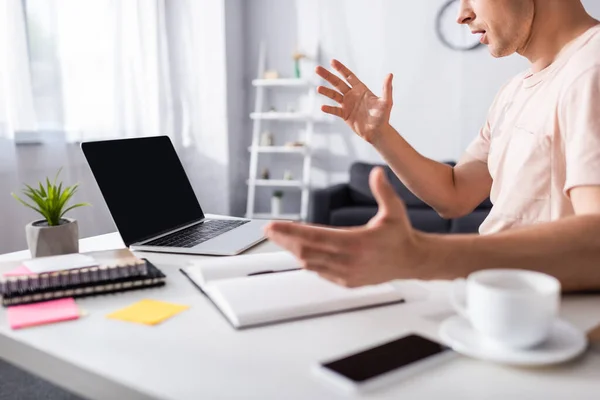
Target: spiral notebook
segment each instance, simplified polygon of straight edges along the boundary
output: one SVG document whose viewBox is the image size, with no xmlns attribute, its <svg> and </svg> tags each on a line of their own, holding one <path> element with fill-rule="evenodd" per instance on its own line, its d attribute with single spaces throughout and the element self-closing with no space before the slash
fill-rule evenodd
<svg viewBox="0 0 600 400">
<path fill-rule="evenodd" d="M 17 305 L 70 297 L 82 297 L 110 293 L 114 293 L 164 285 L 166 277 L 159 269 L 147 260 L 137 258 L 127 249 L 85 253 L 96 261 L 96 266 L 44 272 L 39 274 L 13 275 L 0 278 L 0 291 L 3 306 Z M 0 266 L 0 271 L 8 270 L 8 265 Z M 10 263 L 16 267 L 20 266 Z"/>
</svg>

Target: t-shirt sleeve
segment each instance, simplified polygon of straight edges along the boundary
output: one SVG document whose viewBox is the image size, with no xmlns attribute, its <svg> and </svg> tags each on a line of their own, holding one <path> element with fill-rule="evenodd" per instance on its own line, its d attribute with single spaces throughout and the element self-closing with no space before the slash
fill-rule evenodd
<svg viewBox="0 0 600 400">
<path fill-rule="evenodd" d="M 477 135 L 466 149 L 466 154 L 480 161 L 487 163 L 492 139 L 492 121 L 498 122 L 498 118 L 506 111 L 507 102 L 506 93 L 515 83 L 516 79 L 512 79 L 503 85 L 497 94 L 488 112 L 485 123 Z"/>
<path fill-rule="evenodd" d="M 600 66 L 596 66 L 578 77 L 570 86 L 565 93 L 561 107 L 562 115 L 562 127 L 565 147 L 566 169 L 566 183 L 564 189 L 565 194 L 575 187 L 582 186 L 593 186 L 600 185 Z"/>
<path fill-rule="evenodd" d="M 466 153 L 470 156 L 480 161 L 487 163 L 490 147 L 490 142 L 491 138 L 490 131 L 490 125 L 488 120 L 477 136 L 470 144 L 466 149 Z"/>
</svg>

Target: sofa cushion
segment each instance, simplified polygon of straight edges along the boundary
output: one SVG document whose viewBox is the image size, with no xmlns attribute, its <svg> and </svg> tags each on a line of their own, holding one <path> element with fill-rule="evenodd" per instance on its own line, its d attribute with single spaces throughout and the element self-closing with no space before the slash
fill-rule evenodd
<svg viewBox="0 0 600 400">
<path fill-rule="evenodd" d="M 452 220 L 451 233 L 459 233 L 463 234 L 468 233 L 478 233 L 480 225 L 484 222 L 488 215 L 489 211 L 488 209 L 477 209 L 470 214 L 464 217 Z"/>
<path fill-rule="evenodd" d="M 354 204 L 359 205 L 377 205 L 370 189 L 369 182 L 370 171 L 377 166 L 383 167 L 388 180 L 394 188 L 396 192 L 402 199 L 406 203 L 407 207 L 416 207 L 429 208 L 429 206 L 412 193 L 398 178 L 390 167 L 383 165 L 358 162 L 352 165 L 350 169 L 350 180 L 349 185 L 350 189 L 350 196 Z M 447 161 L 446 164 L 454 166 L 454 162 Z"/>
<path fill-rule="evenodd" d="M 347 207 L 334 210 L 331 213 L 331 217 L 330 224 L 333 226 L 343 227 L 354 226 L 361 226 L 366 224 L 377 212 L 377 206 L 361 206 L 359 207 Z"/>
<path fill-rule="evenodd" d="M 446 220 L 441 217 L 432 209 L 427 209 L 411 208 L 407 210 L 409 218 L 414 229 L 425 232 L 432 233 L 449 233 L 451 226 L 451 220 Z"/>
<path fill-rule="evenodd" d="M 370 171 L 377 166 L 383 167 L 387 178 L 398 194 L 409 207 L 426 207 L 426 204 L 424 203 L 405 187 L 390 168 L 386 166 L 358 162 L 352 165 L 350 171 L 350 180 L 349 185 L 351 190 L 350 195 L 355 205 L 377 205 L 370 189 L 369 182 Z"/>
<path fill-rule="evenodd" d="M 449 232 L 451 226 L 451 222 L 440 217 L 436 212 L 431 209 L 424 209 L 412 208 L 407 210 L 409 218 L 413 227 L 418 230 L 431 233 L 445 233 Z M 358 207 L 347 207 L 338 209 L 332 211 L 330 224 L 334 226 L 360 226 L 364 225 L 372 218 L 376 215 L 378 208 L 375 206 L 362 206 Z"/>
<path fill-rule="evenodd" d="M 491 200 L 489 197 L 481 203 L 477 208 L 477 209 L 482 210 L 486 210 L 490 211 L 493 206 L 492 202 L 491 204 Z"/>
</svg>

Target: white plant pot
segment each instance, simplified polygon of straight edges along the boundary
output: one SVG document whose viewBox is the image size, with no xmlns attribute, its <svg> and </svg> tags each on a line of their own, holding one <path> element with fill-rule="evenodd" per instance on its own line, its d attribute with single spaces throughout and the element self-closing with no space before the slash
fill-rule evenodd
<svg viewBox="0 0 600 400">
<path fill-rule="evenodd" d="M 75 253 L 79 253 L 79 234 L 77 221 L 69 218 L 63 218 L 63 223 L 57 226 L 48 226 L 45 220 L 34 221 L 26 225 L 26 236 L 29 249 L 33 258 Z"/>
<path fill-rule="evenodd" d="M 271 214 L 277 216 L 281 214 L 281 199 L 282 198 L 273 196 L 271 199 Z"/>
</svg>

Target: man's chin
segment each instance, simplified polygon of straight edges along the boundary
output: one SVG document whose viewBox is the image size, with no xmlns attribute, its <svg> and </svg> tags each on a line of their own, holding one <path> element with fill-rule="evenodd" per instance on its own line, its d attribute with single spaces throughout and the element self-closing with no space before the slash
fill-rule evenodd
<svg viewBox="0 0 600 400">
<path fill-rule="evenodd" d="M 491 55 L 495 58 L 502 58 L 507 57 L 515 53 L 514 51 L 510 51 L 506 49 L 499 49 L 491 45 L 488 45 L 488 49 Z"/>
</svg>

